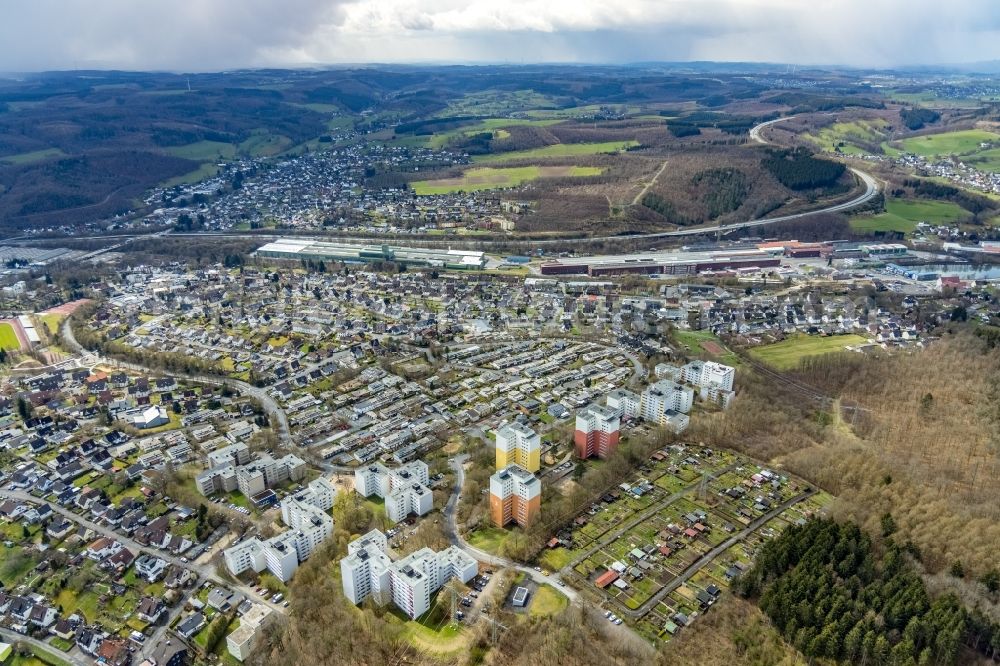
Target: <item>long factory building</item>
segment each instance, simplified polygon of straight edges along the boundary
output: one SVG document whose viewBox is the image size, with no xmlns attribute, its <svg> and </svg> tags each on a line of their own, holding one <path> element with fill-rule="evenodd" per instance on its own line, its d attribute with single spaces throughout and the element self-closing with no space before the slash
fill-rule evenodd
<svg viewBox="0 0 1000 666">
<path fill-rule="evenodd" d="M 541 274 L 546 275 L 573 275 L 608 276 L 634 273 L 639 274 L 690 275 L 710 271 L 737 270 L 780 266 L 780 257 L 757 249 L 697 252 L 647 253 L 571 258 L 562 259 L 541 265 Z"/>
<path fill-rule="evenodd" d="M 488 258 L 483 252 L 446 249 L 415 248 L 385 245 L 363 245 L 287 237 L 282 237 L 257 249 L 257 256 L 278 259 L 298 261 L 304 260 L 321 261 L 370 262 L 389 261 L 411 266 L 423 266 L 470 270 L 479 270 L 485 267 Z"/>
</svg>

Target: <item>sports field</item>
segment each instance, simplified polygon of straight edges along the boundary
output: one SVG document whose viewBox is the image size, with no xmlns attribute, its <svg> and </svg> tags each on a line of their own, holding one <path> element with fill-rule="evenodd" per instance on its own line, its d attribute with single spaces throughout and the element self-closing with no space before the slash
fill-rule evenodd
<svg viewBox="0 0 1000 666">
<path fill-rule="evenodd" d="M 20 343 L 12 325 L 5 322 L 0 322 L 0 348 L 10 351 L 20 349 Z"/>
<path fill-rule="evenodd" d="M 624 141 L 618 141 L 595 143 L 587 143 L 557 144 L 526 150 L 474 156 L 473 161 L 479 163 L 490 163 L 503 162 L 522 159 L 531 159 L 565 157 L 586 155 L 616 153 L 640 144 L 635 140 Z"/>
<path fill-rule="evenodd" d="M 803 358 L 843 351 L 848 346 L 858 345 L 866 343 L 867 339 L 859 335 L 852 334 L 824 337 L 800 334 L 779 342 L 750 349 L 750 355 L 759 361 L 779 370 L 791 369 L 797 366 Z"/>
<path fill-rule="evenodd" d="M 896 231 L 904 233 L 913 233 L 918 222 L 926 222 L 932 224 L 951 223 L 960 221 L 970 217 L 970 213 L 956 204 L 950 202 L 927 200 L 910 200 L 890 199 L 886 204 L 886 212 L 872 216 L 860 216 L 850 220 L 851 227 L 858 231 Z"/>
<path fill-rule="evenodd" d="M 982 130 L 964 130 L 920 136 L 902 140 L 901 143 L 905 151 L 927 157 L 932 157 L 946 155 L 960 155 L 972 153 L 982 150 L 980 143 L 1000 142 L 1000 135 Z"/>
<path fill-rule="evenodd" d="M 529 166 L 527 167 L 501 168 L 485 167 L 473 168 L 466 171 L 459 177 L 412 182 L 411 186 L 417 195 L 427 195 L 446 194 L 456 192 L 470 192 L 491 189 L 514 187 L 539 178 L 596 176 L 602 173 L 603 169 L 596 167 L 562 166 Z"/>
</svg>

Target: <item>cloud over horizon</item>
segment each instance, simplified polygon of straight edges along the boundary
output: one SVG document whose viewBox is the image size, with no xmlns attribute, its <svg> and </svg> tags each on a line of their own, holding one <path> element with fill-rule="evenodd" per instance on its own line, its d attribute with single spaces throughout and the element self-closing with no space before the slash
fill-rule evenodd
<svg viewBox="0 0 1000 666">
<path fill-rule="evenodd" d="M 100 68 L 208 71 L 231 68 L 374 62 L 568 62 L 607 63 L 698 60 L 747 61 L 887 67 L 909 64 L 947 64 L 1000 59 L 1000 4 L 989 0 L 956 0 L 946 5 L 928 0 L 550 0 L 283 0 L 187 0 L 136 2 L 132 0 L 35 0 L 4 4 L 0 10 L 0 71 Z"/>
</svg>

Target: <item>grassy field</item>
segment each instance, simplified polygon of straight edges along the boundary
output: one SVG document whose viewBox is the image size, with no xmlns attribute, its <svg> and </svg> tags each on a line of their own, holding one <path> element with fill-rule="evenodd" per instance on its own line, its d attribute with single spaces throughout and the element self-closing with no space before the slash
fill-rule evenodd
<svg viewBox="0 0 1000 666">
<path fill-rule="evenodd" d="M 39 315 L 40 318 L 50 334 L 55 334 L 66 315 L 50 313 L 48 314 Z"/>
<path fill-rule="evenodd" d="M 915 137 L 900 141 L 904 151 L 927 157 L 932 157 L 944 155 L 959 155 L 973 153 L 981 150 L 980 143 L 1000 141 L 1000 135 L 981 130 L 961 130 L 963 131 L 948 132 Z"/>
<path fill-rule="evenodd" d="M 462 191 L 469 192 L 490 189 L 514 187 L 538 178 L 555 177 L 583 177 L 600 175 L 604 169 L 597 167 L 582 167 L 578 166 L 562 167 L 551 167 L 529 166 L 525 167 L 502 168 L 484 167 L 469 169 L 460 177 L 412 182 L 411 186 L 417 195 L 435 195 Z"/>
<path fill-rule="evenodd" d="M 880 119 L 836 123 L 821 129 L 814 134 L 810 134 L 806 137 L 824 150 L 833 151 L 840 145 L 840 152 L 847 154 L 862 154 L 869 152 L 855 144 L 858 143 L 881 143 L 886 137 L 885 129 L 888 125 L 887 121 Z"/>
<path fill-rule="evenodd" d="M 20 344 L 13 328 L 9 323 L 0 323 L 0 348 L 7 350 L 16 350 L 20 349 Z"/>
<path fill-rule="evenodd" d="M 433 602 L 430 611 L 415 620 L 411 620 L 395 607 L 387 617 L 397 621 L 402 625 L 402 637 L 419 650 L 431 652 L 439 656 L 449 655 L 467 647 L 469 635 L 462 630 L 461 626 L 451 621 L 443 601 L 444 597 L 440 594 Z M 441 594 L 447 595 L 447 591 Z"/>
<path fill-rule="evenodd" d="M 568 605 L 568 599 L 555 589 L 548 585 L 544 585 L 538 588 L 530 605 L 529 614 L 533 616 L 550 616 L 558 613 L 565 609 Z"/>
<path fill-rule="evenodd" d="M 241 154 L 245 154 L 255 157 L 268 157 L 276 155 L 290 148 L 293 143 L 291 139 L 285 136 L 277 134 L 273 134 L 266 130 L 255 130 L 250 138 L 240 143 L 238 147 Z"/>
<path fill-rule="evenodd" d="M 673 339 L 687 350 L 703 356 L 710 356 L 712 360 L 731 366 L 739 365 L 739 357 L 734 353 L 726 348 L 715 334 L 708 330 L 674 330 L 672 334 Z M 716 354 L 711 349 L 716 345 L 725 351 L 721 354 Z M 713 343 L 706 348 L 705 343 Z"/>
<path fill-rule="evenodd" d="M 491 553 L 498 553 L 509 535 L 508 531 L 503 529 L 492 527 L 480 527 L 467 535 L 467 540 L 469 544 L 476 548 Z"/>
<path fill-rule="evenodd" d="M 0 162 L 13 165 L 20 165 L 29 164 L 57 157 L 65 156 L 64 152 L 57 148 L 49 148 L 41 150 L 18 154 L 0 157 Z"/>
<path fill-rule="evenodd" d="M 458 136 L 468 136 L 479 133 L 493 132 L 496 139 L 508 138 L 510 134 L 505 128 L 517 126 L 549 126 L 563 121 L 559 119 L 490 118 L 473 125 L 466 126 L 453 130 L 437 133 L 427 137 L 426 144 L 429 148 L 436 149 L 444 148 L 452 139 Z"/>
<path fill-rule="evenodd" d="M 987 150 L 979 151 L 973 156 L 964 160 L 981 170 L 1000 172 L 1000 147 Z"/>
<path fill-rule="evenodd" d="M 780 370 L 795 368 L 803 358 L 842 351 L 846 346 L 863 344 L 868 340 L 860 335 L 852 334 L 826 337 L 812 336 L 800 334 L 779 342 L 754 348 L 749 352 L 755 359 Z"/>
<path fill-rule="evenodd" d="M 925 222 L 935 224 L 960 221 L 971 216 L 968 212 L 956 204 L 950 202 L 926 200 L 907 200 L 891 199 L 886 204 L 886 212 L 872 216 L 860 216 L 852 219 L 850 223 L 852 228 L 858 231 L 895 231 L 912 234 L 918 222 Z"/>
<path fill-rule="evenodd" d="M 231 159 L 235 154 L 235 148 L 232 144 L 213 141 L 200 141 L 194 143 L 166 148 L 164 151 L 177 157 L 198 161 L 205 161 L 221 159 Z"/>
<path fill-rule="evenodd" d="M 632 140 L 623 142 L 619 141 L 591 143 L 557 144 L 526 150 L 475 156 L 472 161 L 482 163 L 492 163 L 509 161 L 519 159 L 539 159 L 611 153 L 616 153 L 631 147 L 639 145 L 637 141 Z"/>
<path fill-rule="evenodd" d="M 220 169 L 216 164 L 210 163 L 204 163 L 197 169 L 191 172 L 169 179 L 162 184 L 163 187 L 168 188 L 174 187 L 178 185 L 182 185 L 194 183 L 204 180 L 216 175 Z"/>
</svg>

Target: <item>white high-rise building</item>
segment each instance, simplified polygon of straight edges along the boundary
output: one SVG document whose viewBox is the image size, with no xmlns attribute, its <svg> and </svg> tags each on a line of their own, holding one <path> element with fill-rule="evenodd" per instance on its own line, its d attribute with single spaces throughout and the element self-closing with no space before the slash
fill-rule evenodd
<svg viewBox="0 0 1000 666">
<path fill-rule="evenodd" d="M 639 395 L 626 389 L 615 389 L 608 394 L 607 399 L 607 406 L 612 409 L 616 410 L 621 418 L 635 419 L 639 417 L 641 401 Z"/>
<path fill-rule="evenodd" d="M 420 460 L 410 462 L 396 469 L 390 469 L 379 463 L 360 468 L 355 471 L 355 488 L 358 493 L 366 497 L 374 494 L 385 499 L 386 516 L 394 523 L 405 519 L 409 514 L 424 515 L 433 509 L 433 495 L 428 487 L 429 473 L 427 465 Z"/>
<path fill-rule="evenodd" d="M 496 440 L 495 449 L 496 469 L 502 469 L 511 464 L 517 464 L 531 472 L 538 472 L 540 468 L 540 436 L 531 428 L 516 421 L 503 425 L 495 431 Z"/>
<path fill-rule="evenodd" d="M 643 419 L 656 423 L 661 423 L 664 412 L 671 411 L 685 413 L 689 412 L 693 404 L 694 392 L 692 388 L 678 384 L 669 380 L 661 380 L 651 385 L 641 394 L 640 413 Z"/>
<path fill-rule="evenodd" d="M 715 387 L 724 391 L 733 391 L 735 368 L 710 361 L 693 361 L 682 367 L 683 380 L 687 382 L 705 388 Z"/>
<path fill-rule="evenodd" d="M 386 536 L 376 529 L 348 545 L 348 555 L 341 560 L 342 582 L 345 596 L 357 605 L 370 597 L 382 605 L 391 601 L 414 619 L 429 611 L 431 596 L 454 576 L 465 583 L 478 573 L 478 563 L 454 545 L 440 552 L 423 548 L 395 562 L 386 555 L 387 543 Z"/>
<path fill-rule="evenodd" d="M 293 574 L 299 564 L 308 558 L 320 544 L 333 533 L 334 521 L 327 512 L 332 506 L 335 490 L 327 479 L 319 478 L 310 483 L 308 487 L 294 496 L 286 497 L 282 502 L 282 519 L 290 530 L 266 540 L 254 538 L 224 550 L 224 558 L 230 572 L 235 575 L 251 569 L 257 573 L 266 569 L 283 581 L 287 581 Z"/>
</svg>

